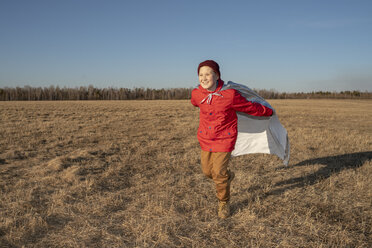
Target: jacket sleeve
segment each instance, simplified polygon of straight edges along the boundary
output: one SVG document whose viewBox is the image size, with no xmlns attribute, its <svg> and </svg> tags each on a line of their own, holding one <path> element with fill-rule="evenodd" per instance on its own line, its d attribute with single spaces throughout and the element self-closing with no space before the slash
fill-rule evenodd
<svg viewBox="0 0 372 248">
<path fill-rule="evenodd" d="M 255 103 L 247 100 L 243 97 L 242 97 L 238 91 L 234 90 L 233 105 L 233 109 L 236 111 L 245 113 L 250 115 L 257 116 L 270 116 L 273 114 L 273 110 L 258 103 Z"/>
<path fill-rule="evenodd" d="M 194 93 L 195 95 L 194 89 L 191 94 L 191 104 L 195 106 L 196 107 L 198 107 L 198 105 L 196 101 L 195 102 L 195 98 Z"/>
</svg>

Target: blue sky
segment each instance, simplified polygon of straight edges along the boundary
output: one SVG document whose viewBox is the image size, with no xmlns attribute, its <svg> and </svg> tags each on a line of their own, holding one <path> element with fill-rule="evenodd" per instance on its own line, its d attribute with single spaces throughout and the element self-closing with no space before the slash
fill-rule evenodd
<svg viewBox="0 0 372 248">
<path fill-rule="evenodd" d="M 337 91 L 348 90 L 372 91 L 372 1 L 347 0 L 329 1 L 303 0 L 249 1 L 135 0 L 131 1 L 43 0 L 0 0 L 0 87 L 59 85 L 69 87 L 93 85 L 100 88 L 109 87 L 145 87 L 156 88 L 193 87 L 198 84 L 196 69 L 200 62 L 211 58 L 220 64 L 222 80 L 245 84 L 256 89 L 274 89 L 281 92 L 291 92 L 321 90 Z"/>
</svg>

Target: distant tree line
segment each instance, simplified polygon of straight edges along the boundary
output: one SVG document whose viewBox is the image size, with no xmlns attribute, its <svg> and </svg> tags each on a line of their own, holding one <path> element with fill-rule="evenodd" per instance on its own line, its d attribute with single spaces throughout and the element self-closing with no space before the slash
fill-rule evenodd
<svg viewBox="0 0 372 248">
<path fill-rule="evenodd" d="M 372 99 L 372 92 L 367 91 L 361 92 L 363 91 L 343 91 L 337 92 L 323 91 L 301 92 L 290 93 L 282 92 L 277 92 L 276 90 L 254 89 L 259 95 L 266 99 Z"/>
<path fill-rule="evenodd" d="M 87 87 L 83 86 L 81 87 L 69 88 L 65 87 L 61 88 L 59 86 L 39 87 L 23 86 L 25 87 L 11 87 L 0 88 L 0 101 L 31 101 L 54 100 L 165 100 L 190 99 L 193 88 L 179 88 L 161 89 L 139 88 L 127 89 L 129 88 L 97 88 L 91 85 Z M 274 90 L 269 90 L 255 89 L 255 91 L 265 99 L 320 99 L 324 98 L 355 99 L 372 99 L 372 92 L 350 91 L 333 92 L 325 91 L 316 91 L 308 93 L 301 92 L 299 93 L 294 93 L 278 92 Z"/>
<path fill-rule="evenodd" d="M 30 100 L 34 101 L 45 100 L 164 100 L 187 99 L 191 97 L 192 88 L 153 89 L 147 88 L 135 88 L 131 89 L 125 88 L 98 88 L 91 86 L 85 87 L 66 88 L 68 87 L 60 88 L 59 86 L 41 87 L 32 87 L 28 86 L 11 88 L 0 88 L 0 101 L 25 100 Z"/>
</svg>

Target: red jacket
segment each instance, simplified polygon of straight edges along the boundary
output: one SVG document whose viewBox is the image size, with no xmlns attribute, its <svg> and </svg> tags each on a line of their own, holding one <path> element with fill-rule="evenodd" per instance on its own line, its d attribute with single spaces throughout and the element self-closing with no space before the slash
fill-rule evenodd
<svg viewBox="0 0 372 248">
<path fill-rule="evenodd" d="M 236 111 L 255 116 L 272 116 L 273 110 L 258 103 L 254 103 L 247 100 L 239 94 L 239 92 L 234 89 L 228 89 L 220 91 L 223 86 L 223 81 L 218 79 L 218 85 L 215 91 L 211 92 L 205 89 L 200 86 L 192 91 L 191 102 L 193 105 L 200 108 L 200 121 L 197 136 L 202 150 L 214 152 L 231 152 L 234 148 L 237 137 L 237 116 Z"/>
</svg>

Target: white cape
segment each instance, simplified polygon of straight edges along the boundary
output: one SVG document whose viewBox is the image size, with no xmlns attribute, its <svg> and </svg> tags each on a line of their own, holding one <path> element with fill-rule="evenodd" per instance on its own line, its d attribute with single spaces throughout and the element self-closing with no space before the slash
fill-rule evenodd
<svg viewBox="0 0 372 248">
<path fill-rule="evenodd" d="M 246 86 L 229 81 L 221 90 L 230 89 L 235 89 L 245 98 L 250 101 L 259 103 L 272 109 L 274 113 L 271 117 L 259 117 L 248 115 L 237 111 L 238 121 L 238 133 L 235 148 L 232 152 L 232 156 L 236 156 L 254 153 L 261 153 L 274 154 L 283 160 L 284 165 L 288 166 L 290 154 L 290 148 L 288 136 L 286 129 L 281 124 L 274 109 L 271 105 L 255 92 Z"/>
</svg>

